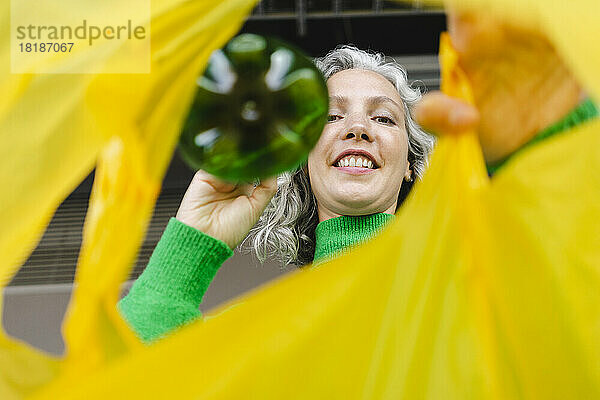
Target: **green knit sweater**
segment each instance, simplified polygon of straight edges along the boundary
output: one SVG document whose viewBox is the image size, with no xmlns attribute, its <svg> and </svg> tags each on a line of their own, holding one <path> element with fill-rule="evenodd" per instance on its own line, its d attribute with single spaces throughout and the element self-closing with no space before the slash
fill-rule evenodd
<svg viewBox="0 0 600 400">
<path fill-rule="evenodd" d="M 144 271 L 135 282 L 127 296 L 122 299 L 118 305 L 120 312 L 143 341 L 150 342 L 167 334 L 174 329 L 196 319 L 201 316 L 199 307 L 204 294 L 223 262 L 233 254 L 232 250 L 223 242 L 171 218 Z M 318 224 L 315 232 L 316 240 L 315 261 L 318 263 L 334 257 L 354 245 L 363 242 L 379 232 L 394 215 L 379 213 L 370 215 L 353 217 L 344 216 L 327 220 Z"/>
</svg>

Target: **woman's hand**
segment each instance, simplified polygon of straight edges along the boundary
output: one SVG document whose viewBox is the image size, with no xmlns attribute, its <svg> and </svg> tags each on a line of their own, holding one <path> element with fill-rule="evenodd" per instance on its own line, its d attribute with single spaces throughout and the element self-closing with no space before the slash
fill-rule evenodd
<svg viewBox="0 0 600 400">
<path fill-rule="evenodd" d="M 538 32 L 514 26 L 507 22 L 498 20 L 482 11 L 476 14 L 451 12 L 447 21 L 453 45 L 459 55 L 459 63 L 471 83 L 478 116 L 465 104 L 438 93 L 425 96 L 416 113 L 417 121 L 426 129 L 438 134 L 452 133 L 466 126 L 471 127 L 476 123 L 483 152 L 487 162 L 496 162 L 515 151 L 543 129 L 559 120 L 577 105 L 581 98 L 581 89 L 549 41 Z"/>
<path fill-rule="evenodd" d="M 179 221 L 224 242 L 232 249 L 238 246 L 258 220 L 260 216 L 277 190 L 276 178 L 272 178 L 262 181 L 256 188 L 251 184 L 236 185 L 222 181 L 200 169 L 195 175 L 185 194 L 176 216 Z"/>
</svg>

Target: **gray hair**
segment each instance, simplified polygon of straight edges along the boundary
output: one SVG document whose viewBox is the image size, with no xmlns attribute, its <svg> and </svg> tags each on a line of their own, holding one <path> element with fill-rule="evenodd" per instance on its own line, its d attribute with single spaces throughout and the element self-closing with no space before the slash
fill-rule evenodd
<svg viewBox="0 0 600 400">
<path fill-rule="evenodd" d="M 305 265 L 313 261 L 315 246 L 315 230 L 318 223 L 317 204 L 311 186 L 305 165 L 292 172 L 287 172 L 278 177 L 278 187 L 277 192 L 244 242 L 249 242 L 261 263 L 267 258 L 273 257 L 285 264 Z M 351 46 L 344 45 L 332 50 L 324 57 L 315 59 L 315 64 L 327 80 L 338 71 L 350 69 L 363 69 L 375 72 L 383 76 L 393 84 L 402 98 L 405 118 L 405 127 L 408 134 L 408 160 L 415 176 L 420 180 L 427 165 L 428 156 L 433 146 L 433 138 L 422 130 L 412 118 L 412 109 L 421 97 L 420 90 L 412 88 L 408 83 L 406 71 L 401 65 L 379 53 L 370 53 Z M 398 200 L 398 206 L 404 201 L 411 189 L 414 182 L 402 182 Z"/>
</svg>

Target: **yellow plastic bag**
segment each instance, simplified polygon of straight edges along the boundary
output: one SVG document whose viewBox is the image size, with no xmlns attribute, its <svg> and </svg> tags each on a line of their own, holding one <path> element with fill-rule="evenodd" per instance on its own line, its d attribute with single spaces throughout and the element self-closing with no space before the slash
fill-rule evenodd
<svg viewBox="0 0 600 400">
<path fill-rule="evenodd" d="M 241 304 L 204 323 L 196 323 L 149 347 L 138 346 L 114 310 L 118 285 L 125 276 L 147 222 L 160 177 L 172 149 L 174 134 L 190 97 L 189 86 L 201 58 L 175 79 L 176 62 L 153 77 L 157 80 L 125 82 L 121 77 L 104 77 L 84 87 L 91 105 L 103 109 L 102 86 L 136 88 L 139 83 L 143 96 L 120 104 L 124 111 L 154 93 L 138 110 L 146 110 L 143 128 L 111 136 L 98 135 L 100 159 L 77 277 L 79 285 L 65 329 L 67 356 L 61 363 L 7 340 L 0 342 L 1 397 L 18 398 L 39 389 L 34 398 L 52 399 L 161 398 L 365 398 L 445 398 L 600 398 L 600 236 L 599 121 L 592 122 L 519 153 L 490 181 L 487 177 L 474 131 L 439 139 L 428 173 L 384 234 L 348 255 L 312 270 L 302 270 L 244 298 Z M 442 41 L 444 91 L 469 100 L 469 88 L 462 78 L 449 43 Z M 250 3 L 229 1 L 215 7 L 223 12 L 212 13 L 214 25 L 211 38 L 223 32 L 222 41 L 235 30 L 219 21 L 240 21 Z M 580 78 L 598 99 L 600 80 L 595 73 L 600 64 L 588 51 L 572 52 Z M 0 270 L 8 277 L 27 251 L 22 242 L 14 241 L 17 250 L 3 255 Z M 22 231 L 36 238 L 57 201 L 42 200 L 49 205 Z M 207 2 L 191 2 L 172 6 L 191 27 L 194 7 Z M 193 41 L 194 35 L 170 37 L 165 24 L 163 45 Z M 78 179 L 71 177 L 71 186 L 61 182 L 47 191 L 64 196 Z M 477 5 L 509 5 L 509 0 L 478 0 Z M 17 207 L 13 202 L 10 210 L 34 210 L 31 201 Z M 18 100 L 23 83 L 8 84 Z M 586 13 L 600 15 L 600 6 L 589 3 Z M 32 199 L 25 185 L 16 195 Z M 9 248 L 3 232 L 0 249 Z M 41 178 L 39 174 L 28 179 L 31 185 Z M 18 222 L 8 227 L 18 233 Z M 159 138 L 162 128 L 171 134 Z M 51 179 L 67 178 L 55 172 Z M 0 111 L 12 112 L 11 103 Z M 11 197 L 2 191 L 2 202 Z"/>
<path fill-rule="evenodd" d="M 94 186 L 84 230 L 84 238 L 77 271 L 77 283 L 64 329 L 67 350 L 65 359 L 60 361 L 12 340 L 0 332 L 0 399 L 21 398 L 53 380 L 56 386 L 66 385 L 141 345 L 115 310 L 120 283 L 125 279 L 136 255 L 150 217 L 165 169 L 172 155 L 183 119 L 194 94 L 195 81 L 213 50 L 221 46 L 237 31 L 256 0 L 203 1 L 156 0 L 150 4 L 151 21 L 137 21 L 151 29 L 151 74 L 10 74 L 10 2 L 2 1 L 0 5 L 0 90 L 3 94 L 0 100 L 0 180 L 2 187 L 0 194 L 0 282 L 4 287 L 36 243 L 57 206 L 91 170 L 97 162 Z M 108 65 L 123 62 L 123 53 L 132 50 L 104 43 L 97 52 L 82 52 L 74 55 L 83 63 L 104 63 Z M 118 13 L 128 6 L 123 2 L 82 3 L 90 13 Z M 69 54 L 59 55 L 45 62 L 52 67 L 69 68 Z M 53 8 L 68 12 L 60 2 Z"/>
<path fill-rule="evenodd" d="M 196 323 L 147 348 L 127 356 L 68 388 L 44 393 L 48 397 L 79 398 L 93 393 L 98 399 L 117 394 L 124 397 L 229 398 L 339 398 L 348 399 L 445 398 L 594 398 L 600 395 L 598 320 L 600 250 L 598 246 L 600 181 L 592 176 L 600 165 L 600 156 L 593 149 L 600 144 L 600 122 L 594 122 L 519 154 L 492 182 L 488 179 L 474 132 L 441 138 L 425 178 L 393 224 L 381 236 L 351 253 L 316 269 L 300 271 L 244 298 L 241 304 L 203 323 Z M 445 38 L 443 50 L 445 91 L 469 100 L 469 90 L 454 64 L 456 59 Z M 559 157 L 559 152 L 578 149 L 580 159 Z M 564 199 L 577 193 L 577 207 Z M 570 180 L 557 182 L 570 169 Z"/>
</svg>

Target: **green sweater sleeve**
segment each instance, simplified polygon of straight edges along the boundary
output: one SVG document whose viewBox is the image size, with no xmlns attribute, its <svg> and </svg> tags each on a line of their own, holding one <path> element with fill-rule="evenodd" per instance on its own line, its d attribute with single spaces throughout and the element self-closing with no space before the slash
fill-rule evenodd
<svg viewBox="0 0 600 400">
<path fill-rule="evenodd" d="M 225 243 L 171 218 L 144 271 L 135 282 L 127 296 L 119 302 L 118 308 L 122 315 L 142 340 L 148 342 L 164 336 L 176 328 L 201 316 L 199 308 L 203 296 L 221 264 L 234 253 Z"/>
</svg>

